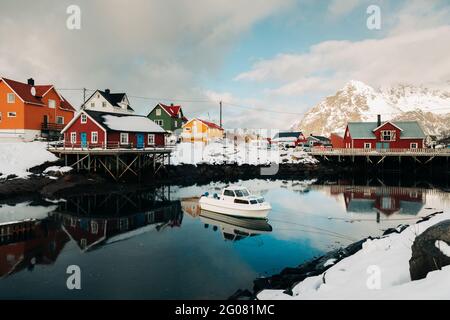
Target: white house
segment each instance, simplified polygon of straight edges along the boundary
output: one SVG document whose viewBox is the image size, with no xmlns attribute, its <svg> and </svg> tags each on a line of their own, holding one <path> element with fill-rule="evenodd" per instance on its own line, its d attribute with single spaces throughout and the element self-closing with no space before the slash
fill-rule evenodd
<svg viewBox="0 0 450 320">
<path fill-rule="evenodd" d="M 115 113 L 132 114 L 134 113 L 134 109 L 130 105 L 127 95 L 124 93 L 111 93 L 109 89 L 104 90 L 106 91 L 97 90 L 91 95 L 83 105 L 81 109 L 96 111 Z"/>
</svg>

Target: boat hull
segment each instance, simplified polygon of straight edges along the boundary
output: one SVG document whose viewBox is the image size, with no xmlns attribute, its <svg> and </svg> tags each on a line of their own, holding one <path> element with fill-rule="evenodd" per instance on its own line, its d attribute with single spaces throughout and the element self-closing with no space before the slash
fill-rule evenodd
<svg viewBox="0 0 450 320">
<path fill-rule="evenodd" d="M 240 217 L 259 219 L 265 219 L 271 209 L 270 205 L 266 203 L 259 205 L 241 205 L 233 203 L 210 198 L 202 197 L 199 202 L 201 209 L 222 214 L 231 216 Z"/>
</svg>

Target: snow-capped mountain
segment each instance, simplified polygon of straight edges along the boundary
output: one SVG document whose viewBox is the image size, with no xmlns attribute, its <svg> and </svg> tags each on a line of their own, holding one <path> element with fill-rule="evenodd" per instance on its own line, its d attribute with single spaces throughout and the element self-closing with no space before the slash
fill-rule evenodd
<svg viewBox="0 0 450 320">
<path fill-rule="evenodd" d="M 426 133 L 438 135 L 450 128 L 450 91 L 419 86 L 400 85 L 392 87 L 381 88 L 376 90 L 362 82 L 352 80 L 334 95 L 327 97 L 308 111 L 301 120 L 296 122 L 291 126 L 291 130 L 300 130 L 307 134 L 312 133 L 322 135 L 328 135 L 333 132 L 343 133 L 348 121 L 375 121 L 379 113 L 383 120 L 418 120 Z"/>
</svg>

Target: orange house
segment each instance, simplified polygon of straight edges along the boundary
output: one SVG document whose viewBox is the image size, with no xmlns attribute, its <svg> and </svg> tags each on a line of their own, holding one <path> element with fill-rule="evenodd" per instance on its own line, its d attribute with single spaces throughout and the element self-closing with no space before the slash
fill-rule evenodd
<svg viewBox="0 0 450 320">
<path fill-rule="evenodd" d="M 0 78 L 0 139 L 9 139 L 16 140 L 31 141 L 39 137 L 45 137 L 58 136 L 60 132 L 67 123 L 71 121 L 75 114 L 75 110 L 69 102 L 55 89 L 53 85 L 35 85 L 33 79 L 29 79 L 27 83 L 23 83 L 5 78 Z"/>
<path fill-rule="evenodd" d="M 183 130 L 182 134 L 182 138 L 183 142 L 208 142 L 216 139 L 223 138 L 224 133 L 224 129 L 214 123 L 203 120 L 196 118 L 189 121 L 182 126 Z"/>
</svg>

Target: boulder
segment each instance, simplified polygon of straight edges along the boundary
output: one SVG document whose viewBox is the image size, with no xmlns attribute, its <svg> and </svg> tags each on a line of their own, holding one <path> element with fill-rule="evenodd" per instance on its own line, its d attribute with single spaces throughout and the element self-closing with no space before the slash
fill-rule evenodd
<svg viewBox="0 0 450 320">
<path fill-rule="evenodd" d="M 412 256 L 409 262 L 411 280 L 416 280 L 425 278 L 430 271 L 441 270 L 443 266 L 450 265 L 450 256 L 445 255 L 445 251 L 439 248 L 440 244 L 445 243 L 450 245 L 450 220 L 445 220 L 432 226 L 427 229 L 421 234 L 417 236 L 412 246 Z"/>
</svg>

